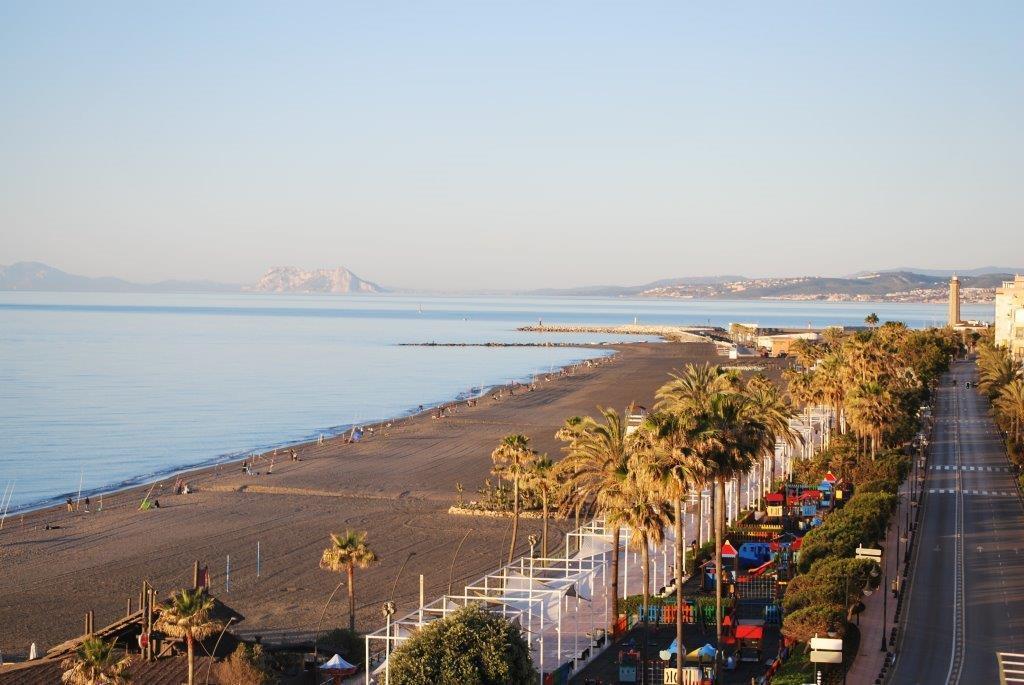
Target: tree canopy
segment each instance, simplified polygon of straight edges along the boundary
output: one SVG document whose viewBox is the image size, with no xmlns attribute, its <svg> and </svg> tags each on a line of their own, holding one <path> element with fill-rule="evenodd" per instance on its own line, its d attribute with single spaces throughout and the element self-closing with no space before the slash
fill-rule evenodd
<svg viewBox="0 0 1024 685">
<path fill-rule="evenodd" d="M 538 675 L 532 664 L 528 644 L 518 626 L 477 606 L 470 605 L 418 630 L 391 654 L 390 679 L 394 685 L 419 685 L 426 682 L 441 685 L 528 685 L 536 682 Z"/>
</svg>

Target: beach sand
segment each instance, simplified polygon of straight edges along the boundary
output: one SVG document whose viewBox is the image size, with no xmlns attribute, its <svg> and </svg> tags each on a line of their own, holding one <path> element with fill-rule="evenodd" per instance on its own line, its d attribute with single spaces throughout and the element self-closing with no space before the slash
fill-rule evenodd
<svg viewBox="0 0 1024 685">
<path fill-rule="evenodd" d="M 97 628 L 124 614 L 128 597 L 137 596 L 141 580 L 148 579 L 162 595 L 190 584 L 193 560 L 210 566 L 212 592 L 245 617 L 236 630 L 245 635 L 261 635 L 268 641 L 312 635 L 327 598 L 342 577 L 319 569 L 318 561 L 332 531 L 368 530 L 368 542 L 382 559 L 376 567 L 356 572 L 357 626 L 363 632 L 381 627 L 380 604 L 387 599 L 401 563 L 413 552 L 393 598 L 401 615 L 418 605 L 418 575 L 424 574 L 427 602 L 445 593 L 454 551 L 466 531 L 472 530 L 456 561 L 455 588 L 499 566 L 507 549 L 508 519 L 449 515 L 446 509 L 456 501 L 455 481 L 463 482 L 467 501 L 490 475 L 490 453 L 503 435 L 520 431 L 530 437 L 534 448 L 557 458 L 561 446 L 553 433 L 569 415 L 594 414 L 598 405 L 622 409 L 634 401 L 647 407 L 670 371 L 691 362 L 729 363 L 708 344 L 622 344 L 612 361 L 539 382 L 536 391 L 517 390 L 513 397 L 485 398 L 472 408 L 462 403 L 454 415 L 436 420 L 429 412 L 400 421 L 355 445 L 338 438 L 299 447 L 300 461 L 294 463 L 282 449 L 268 475 L 269 462 L 261 459 L 254 468 L 262 475 L 244 475 L 239 463 L 203 470 L 187 477 L 198 491 L 188 495 L 173 495 L 173 477 L 152 490 L 161 508 L 143 512 L 136 510 L 148 486 L 106 497 L 101 514 L 93 497 L 91 513 L 52 508 L 8 519 L 0 536 L 0 648 L 7 659 L 24 658 L 32 641 L 43 650 L 81 633 L 85 611 L 94 610 Z M 327 612 L 324 629 L 347 626 L 347 600 L 343 587 Z M 527 535 L 540 529 L 539 520 L 525 520 L 520 529 L 519 554 L 528 550 Z M 227 556 L 231 566 L 230 593 L 224 588 Z M 257 542 L 260 548 L 260 576 L 255 575 Z M 555 524 L 560 531 L 572 526 L 564 520 Z"/>
</svg>

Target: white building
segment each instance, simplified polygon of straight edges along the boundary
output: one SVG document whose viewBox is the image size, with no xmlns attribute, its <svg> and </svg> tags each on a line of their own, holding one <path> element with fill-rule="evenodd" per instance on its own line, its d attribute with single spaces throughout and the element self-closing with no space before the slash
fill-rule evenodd
<svg viewBox="0 0 1024 685">
<path fill-rule="evenodd" d="M 1002 286 L 996 290 L 995 307 L 995 343 L 999 346 L 1008 348 L 1016 359 L 1024 361 L 1024 276 L 1017 274 L 1013 281 L 1004 281 Z"/>
</svg>

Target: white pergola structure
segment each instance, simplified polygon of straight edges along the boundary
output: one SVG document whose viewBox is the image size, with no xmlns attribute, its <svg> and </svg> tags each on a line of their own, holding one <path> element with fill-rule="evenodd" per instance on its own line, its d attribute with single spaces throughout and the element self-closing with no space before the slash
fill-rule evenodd
<svg viewBox="0 0 1024 685">
<path fill-rule="evenodd" d="M 463 594 L 444 596 L 397 620 L 389 620 L 385 627 L 366 636 L 366 683 L 388 683 L 390 653 L 416 629 L 469 604 L 476 604 L 495 614 L 516 622 L 527 636 L 535 666 L 541 674 L 552 671 L 571 661 L 574 672 L 595 657 L 606 644 L 610 598 L 609 587 L 614 532 L 600 519 L 594 519 L 567 534 L 565 556 L 544 558 L 524 556 L 466 585 Z M 630 530 L 623 527 L 620 531 L 620 591 L 626 596 L 642 592 L 641 554 L 628 546 Z M 662 545 L 650 548 L 652 595 L 669 580 L 672 572 L 674 541 L 670 532 Z"/>
</svg>

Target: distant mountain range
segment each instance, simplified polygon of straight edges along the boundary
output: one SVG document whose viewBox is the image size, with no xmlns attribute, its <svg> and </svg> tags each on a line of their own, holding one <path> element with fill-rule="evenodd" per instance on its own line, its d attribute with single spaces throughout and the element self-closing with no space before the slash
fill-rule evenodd
<svg viewBox="0 0 1024 685">
<path fill-rule="evenodd" d="M 664 279 L 636 286 L 603 285 L 526 291 L 517 294 L 540 296 L 649 297 L 698 299 L 783 299 L 796 300 L 937 302 L 946 300 L 949 270 L 897 270 L 861 273 L 846 277 L 809 276 L 777 278 L 754 278 L 732 275 Z M 271 268 L 254 284 L 242 285 L 203 281 L 167 280 L 147 285 L 111 277 L 95 278 L 71 274 L 38 262 L 21 262 L 0 267 L 0 291 L 159 292 L 201 293 L 224 292 L 309 293 L 340 294 L 356 293 L 371 294 L 390 292 L 387 288 L 359 277 L 344 267 L 314 269 L 310 270 L 289 266 Z M 993 300 L 995 287 L 1024 270 L 987 268 L 958 270 L 964 302 L 986 302 Z"/>
<path fill-rule="evenodd" d="M 0 265 L 0 291 L 13 291 L 18 290 L 33 291 L 84 292 L 230 292 L 240 290 L 239 286 L 202 280 L 197 281 L 168 280 L 147 284 L 140 284 L 113 277 L 88 277 L 68 273 L 39 262 L 19 262 L 8 266 Z"/>
<path fill-rule="evenodd" d="M 533 290 L 527 294 L 536 295 L 614 297 L 654 297 L 696 299 L 770 299 L 856 301 L 942 301 L 947 297 L 949 272 L 939 272 L 933 275 L 910 271 L 885 271 L 881 272 L 865 272 L 849 277 L 823 277 L 811 276 L 776 278 L 752 278 L 740 276 L 720 276 L 667 279 L 636 286 L 594 286 L 577 288 Z M 994 296 L 994 290 L 1003 281 L 1013 279 L 1014 268 L 993 272 L 989 268 L 959 271 L 964 302 L 990 301 Z"/>
<path fill-rule="evenodd" d="M 282 267 L 272 268 L 254 284 L 247 286 L 202 280 L 193 281 L 167 280 L 154 283 L 136 283 L 113 277 L 90 277 L 71 274 L 39 262 L 20 262 L 7 266 L 0 265 L 0 291 L 104 292 L 199 293 L 236 292 L 246 291 L 259 292 L 326 293 L 379 293 L 385 290 L 376 284 L 361 279 L 343 267 L 328 269 L 304 270 L 294 267 Z"/>
</svg>

